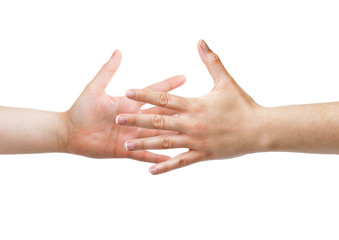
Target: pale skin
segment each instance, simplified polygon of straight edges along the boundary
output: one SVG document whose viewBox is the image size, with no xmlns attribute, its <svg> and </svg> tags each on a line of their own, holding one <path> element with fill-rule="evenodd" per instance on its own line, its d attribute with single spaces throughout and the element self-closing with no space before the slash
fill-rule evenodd
<svg viewBox="0 0 339 240">
<path fill-rule="evenodd" d="M 150 169 L 151 174 L 160 174 L 201 161 L 216 159 L 226 159 L 257 152 L 278 151 L 339 154 L 339 102 L 289 106 L 267 108 L 259 105 L 240 87 L 226 70 L 218 57 L 207 45 L 204 41 L 200 40 L 198 44 L 199 54 L 214 81 L 214 87 L 209 94 L 196 98 L 186 98 L 169 94 L 164 92 L 144 89 L 132 89 L 127 92 L 126 96 L 136 101 L 149 103 L 166 109 L 176 111 L 176 115 L 171 116 L 159 114 L 120 114 L 115 121 L 121 125 L 139 127 L 150 129 L 167 130 L 176 132 L 157 136 L 131 139 L 125 142 L 125 148 L 132 152 L 143 151 L 147 149 L 188 148 L 188 151 L 166 161 L 153 165 Z"/>
<path fill-rule="evenodd" d="M 121 53 L 117 50 L 113 54 L 109 60 L 101 69 L 91 82 L 87 85 L 83 92 L 70 109 L 64 112 L 52 112 L 28 109 L 4 107 L 0 107 L 0 154 L 59 152 L 76 154 L 96 158 L 129 158 L 147 162 L 158 163 L 169 159 L 168 156 L 153 153 L 146 151 L 131 152 L 124 149 L 123 144 L 126 140 L 135 138 L 155 136 L 161 134 L 167 133 L 167 131 L 137 128 L 127 128 L 119 126 L 115 122 L 116 116 L 120 113 L 158 113 L 172 115 L 176 112 L 158 107 L 144 110 L 141 110 L 143 103 L 130 100 L 126 97 L 113 97 L 105 93 L 105 88 L 119 67 L 121 60 Z M 185 82 L 184 76 L 176 76 L 168 79 L 145 88 L 151 90 L 167 92 L 180 86 Z"/>
</svg>

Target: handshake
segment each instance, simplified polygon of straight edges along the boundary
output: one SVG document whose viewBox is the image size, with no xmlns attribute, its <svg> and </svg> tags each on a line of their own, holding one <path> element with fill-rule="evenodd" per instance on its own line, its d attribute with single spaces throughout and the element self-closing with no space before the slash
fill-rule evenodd
<svg viewBox="0 0 339 240">
<path fill-rule="evenodd" d="M 198 50 L 201 58 L 214 80 L 214 89 L 208 94 L 198 98 L 186 98 L 168 94 L 167 92 L 180 86 L 185 82 L 184 76 L 176 76 L 142 89 L 131 89 L 126 92 L 126 97 L 112 97 L 105 94 L 105 88 L 114 74 L 117 70 L 121 60 L 121 55 L 120 51 L 115 51 L 110 59 L 88 85 L 74 105 L 64 115 L 67 133 L 66 144 L 66 152 L 98 158 L 130 158 L 156 164 L 149 169 L 152 174 L 158 174 L 205 160 L 235 157 L 240 155 L 257 151 L 261 147 L 259 125 L 253 120 L 264 113 L 264 109 L 255 103 L 237 84 L 225 69 L 217 55 L 210 49 L 204 41 L 200 40 L 198 44 Z M 173 158 L 145 151 L 149 149 L 168 149 L 171 148 L 188 148 L 188 151 Z M 146 103 L 156 106 L 144 110 L 140 108 Z"/>
<path fill-rule="evenodd" d="M 214 88 L 206 95 L 196 98 L 186 98 L 169 94 L 168 92 L 184 84 L 185 80 L 184 76 L 176 76 L 142 89 L 134 89 L 128 90 L 125 97 L 113 97 L 105 94 L 105 88 L 118 68 L 121 60 L 121 53 L 116 51 L 95 77 L 86 87 L 78 99 L 68 111 L 60 113 L 25 109 L 0 107 L 0 153 L 64 152 L 96 158 L 128 158 L 156 164 L 149 169 L 152 174 L 160 174 L 204 160 L 231 158 L 250 153 L 269 151 L 281 151 L 319 153 L 339 153 L 339 122 L 338 118 L 339 102 L 267 108 L 260 106 L 245 92 L 238 85 L 224 67 L 219 58 L 207 45 L 204 41 L 200 40 L 197 46 L 200 56 L 214 81 Z M 169 149 L 172 148 L 186 148 L 189 150 L 173 158 L 146 151 L 150 149 Z M 140 109 L 147 103 L 155 106 L 148 109 Z"/>
</svg>

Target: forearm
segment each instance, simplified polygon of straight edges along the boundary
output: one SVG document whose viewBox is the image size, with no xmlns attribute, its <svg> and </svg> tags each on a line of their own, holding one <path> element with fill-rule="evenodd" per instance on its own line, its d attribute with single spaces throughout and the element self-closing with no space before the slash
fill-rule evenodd
<svg viewBox="0 0 339 240">
<path fill-rule="evenodd" d="M 26 153 L 60 152 L 66 152 L 67 146 L 66 129 L 64 123 L 64 113 L 59 113 L 29 109 L 2 107 L 0 107 L 0 153 L 3 154 Z"/>
<path fill-rule="evenodd" d="M 339 154 L 339 102 L 329 103 L 302 105 L 289 106 L 270 108 L 265 109 L 263 129 L 262 132 L 263 141 L 265 146 L 265 151 L 282 151 L 295 152 L 318 153 L 330 153 Z"/>
<path fill-rule="evenodd" d="M 199 53 L 214 81 L 214 87 L 210 93 L 198 98 L 186 98 L 154 91 L 147 91 L 139 89 L 133 89 L 127 92 L 126 96 L 135 101 L 144 102 L 168 109 L 176 111 L 176 116 L 170 116 L 162 114 L 156 114 L 152 116 L 145 114 L 126 114 L 118 116 L 117 123 L 121 125 L 173 131 L 179 132 L 181 134 L 141 138 L 129 140 L 125 143 L 134 146 L 128 151 L 133 151 L 149 149 L 178 148 L 189 148 L 188 152 L 183 153 L 167 161 L 152 166 L 150 170 L 152 174 L 159 174 L 204 160 L 231 158 L 254 152 L 279 151 L 318 153 L 339 153 L 339 103 L 332 103 L 316 104 L 270 108 L 265 108 L 257 104 L 235 81 L 222 64 L 218 56 L 201 40 L 198 45 Z"/>
</svg>

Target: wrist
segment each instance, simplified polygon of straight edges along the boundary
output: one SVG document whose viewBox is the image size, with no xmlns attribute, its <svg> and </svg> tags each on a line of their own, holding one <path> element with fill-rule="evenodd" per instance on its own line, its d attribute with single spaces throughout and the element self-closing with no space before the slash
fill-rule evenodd
<svg viewBox="0 0 339 240">
<path fill-rule="evenodd" d="M 257 118 L 256 116 L 257 121 L 256 144 L 256 151 L 254 152 L 268 152 L 273 150 L 274 142 L 272 133 L 271 129 L 272 119 L 272 108 L 269 108 L 260 106 L 257 112 Z"/>
<path fill-rule="evenodd" d="M 268 108 L 263 108 L 261 115 L 260 139 L 261 147 L 261 152 L 284 151 L 288 148 L 285 148 L 291 143 L 290 140 L 286 141 L 286 135 L 289 131 L 290 126 L 292 126 L 294 122 L 290 122 L 286 119 L 288 119 L 286 109 L 285 107 L 272 107 Z"/>
<path fill-rule="evenodd" d="M 57 144 L 58 152 L 68 153 L 68 146 L 69 130 L 68 117 L 67 112 L 59 112 L 58 114 L 57 112 L 58 121 L 57 140 Z"/>
</svg>

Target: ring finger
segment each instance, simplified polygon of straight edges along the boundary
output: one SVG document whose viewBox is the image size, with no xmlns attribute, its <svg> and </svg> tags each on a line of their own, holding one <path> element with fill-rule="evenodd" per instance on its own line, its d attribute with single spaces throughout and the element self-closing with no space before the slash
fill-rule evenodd
<svg viewBox="0 0 339 240">
<path fill-rule="evenodd" d="M 173 135 L 165 135 L 153 137 L 136 139 L 132 140 L 126 141 L 124 146 L 127 151 L 139 150 L 152 149 L 159 149 L 180 148 L 192 148 L 192 141 L 189 141 L 188 137 L 182 134 L 175 134 Z"/>
<path fill-rule="evenodd" d="M 177 131 L 181 132 L 184 128 L 182 123 L 179 121 L 177 117 L 173 116 L 162 115 L 156 114 L 121 114 L 117 116 L 116 121 L 117 124 L 127 126 L 132 126 L 153 129 L 166 130 Z"/>
</svg>

